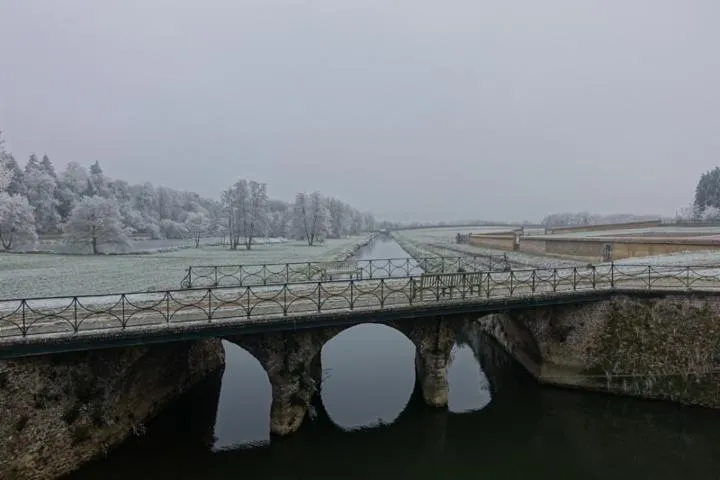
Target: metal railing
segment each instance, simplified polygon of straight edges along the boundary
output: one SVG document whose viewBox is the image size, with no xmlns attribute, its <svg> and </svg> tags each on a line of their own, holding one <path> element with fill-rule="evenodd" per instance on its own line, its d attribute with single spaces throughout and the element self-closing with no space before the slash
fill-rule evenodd
<svg viewBox="0 0 720 480">
<path fill-rule="evenodd" d="M 269 286 L 220 287 L 104 295 L 0 300 L 0 347 L 9 340 L 31 336 L 47 336 L 49 343 L 87 331 L 121 332 L 127 330 L 146 331 L 149 335 L 159 328 L 204 324 L 215 322 L 250 323 L 276 321 L 288 317 L 357 310 L 381 310 L 400 307 L 424 306 L 440 302 L 475 302 L 567 292 L 601 290 L 617 288 L 639 290 L 657 289 L 678 291 L 697 290 L 720 290 L 720 267 L 662 267 L 627 265 L 609 265 L 594 267 L 577 267 L 489 272 L 423 274 L 399 278 L 377 278 L 298 283 Z"/>
<path fill-rule="evenodd" d="M 418 258 L 398 258 L 336 262 L 303 262 L 279 264 L 223 265 L 189 266 L 181 283 L 182 288 L 201 288 L 298 283 L 325 279 L 323 275 L 339 263 L 346 263 L 354 271 L 358 272 L 357 277 L 364 279 L 407 277 L 424 273 L 448 273 L 460 270 L 470 271 L 491 270 L 508 270 L 507 256 L 499 255 L 444 257 L 439 256 Z"/>
</svg>

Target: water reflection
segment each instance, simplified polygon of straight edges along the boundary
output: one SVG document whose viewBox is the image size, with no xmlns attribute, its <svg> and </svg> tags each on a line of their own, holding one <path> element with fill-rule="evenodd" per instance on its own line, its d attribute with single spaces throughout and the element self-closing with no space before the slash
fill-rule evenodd
<svg viewBox="0 0 720 480">
<path fill-rule="evenodd" d="M 344 429 L 351 429 L 386 423 L 392 423 L 404 409 L 415 387 L 415 346 L 403 333 L 387 326 L 376 324 L 365 324 L 356 326 L 344 331 L 329 341 L 322 350 L 322 359 L 324 376 L 321 388 L 324 407 L 335 424 Z"/>
<path fill-rule="evenodd" d="M 250 444 L 260 444 L 270 442 L 269 418 L 272 395 L 269 379 L 263 367 L 251 354 L 234 344 L 224 340 L 223 344 L 226 357 L 226 368 L 223 376 L 215 432 L 216 440 L 215 449 L 225 449 Z"/>
<path fill-rule="evenodd" d="M 451 353 L 451 361 L 448 373 L 449 390 L 448 403 L 449 410 L 454 413 L 460 413 L 482 409 L 489 404 L 491 400 L 490 385 L 475 356 L 471 347 L 466 344 L 460 345 L 456 344 Z"/>
</svg>

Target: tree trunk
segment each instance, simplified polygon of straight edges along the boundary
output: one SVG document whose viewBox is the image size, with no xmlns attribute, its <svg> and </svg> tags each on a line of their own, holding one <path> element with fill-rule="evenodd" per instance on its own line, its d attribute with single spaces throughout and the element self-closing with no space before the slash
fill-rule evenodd
<svg viewBox="0 0 720 480">
<path fill-rule="evenodd" d="M 96 235 L 95 237 L 94 235 L 92 238 L 92 251 L 93 255 L 94 255 L 98 254 L 97 241 Z"/>
</svg>

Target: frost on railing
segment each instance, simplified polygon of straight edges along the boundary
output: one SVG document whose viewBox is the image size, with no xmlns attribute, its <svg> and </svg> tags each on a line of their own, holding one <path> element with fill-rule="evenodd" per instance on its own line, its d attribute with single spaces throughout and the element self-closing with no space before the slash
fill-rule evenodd
<svg viewBox="0 0 720 480">
<path fill-rule="evenodd" d="M 407 268 L 395 263 L 385 263 L 384 277 L 346 280 L 299 282 L 274 285 L 254 285 L 187 289 L 146 293 L 142 292 L 111 295 L 0 300 L 0 339 L 47 335 L 49 340 L 76 335 L 81 332 L 100 331 L 153 330 L 158 328 L 217 322 L 236 323 L 264 322 L 295 316 L 301 321 L 304 316 L 345 311 L 421 306 L 444 302 L 478 302 L 496 299 L 619 288 L 637 290 L 707 290 L 720 288 L 720 267 L 692 267 L 625 265 L 608 265 L 525 270 L 440 273 L 423 273 L 395 277 L 391 275 L 395 268 Z"/>
</svg>

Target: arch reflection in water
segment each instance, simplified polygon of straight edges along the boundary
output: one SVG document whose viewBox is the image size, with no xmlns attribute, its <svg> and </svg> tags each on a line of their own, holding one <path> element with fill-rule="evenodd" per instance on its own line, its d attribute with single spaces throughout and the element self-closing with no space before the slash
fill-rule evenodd
<svg viewBox="0 0 720 480">
<path fill-rule="evenodd" d="M 483 409 L 491 402 L 490 384 L 477 358 L 470 345 L 462 343 L 456 343 L 451 352 L 451 360 L 448 372 L 449 393 L 448 398 L 448 409 L 454 413 L 461 413 Z"/>
<path fill-rule="evenodd" d="M 269 419 L 272 396 L 270 383 L 266 372 L 258 360 L 245 350 L 231 342 L 223 341 L 226 358 L 226 365 L 222 381 L 215 433 L 216 441 L 214 446 L 216 450 L 232 448 L 245 445 L 258 444 L 264 444 L 270 441 Z"/>
<path fill-rule="evenodd" d="M 362 324 L 343 331 L 326 343 L 322 350 L 323 379 L 321 393 L 323 403 L 328 415 L 335 424 L 344 429 L 352 429 L 393 422 L 404 410 L 413 392 L 415 385 L 415 346 L 404 334 L 388 326 L 377 324 Z"/>
</svg>

